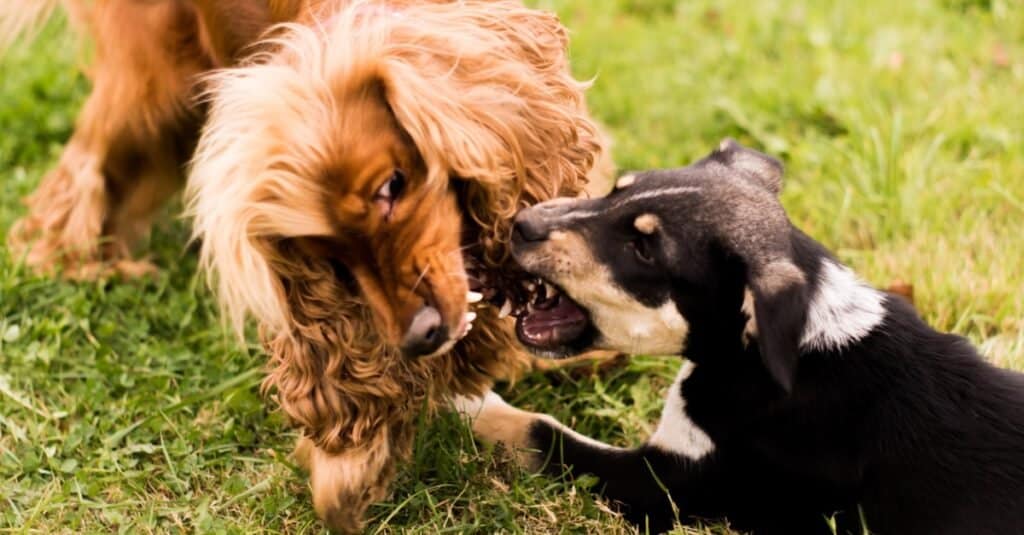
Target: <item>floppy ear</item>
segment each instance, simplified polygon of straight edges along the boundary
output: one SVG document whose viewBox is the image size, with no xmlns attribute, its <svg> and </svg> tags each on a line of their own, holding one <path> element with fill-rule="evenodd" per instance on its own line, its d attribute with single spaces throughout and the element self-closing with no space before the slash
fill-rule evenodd
<svg viewBox="0 0 1024 535">
<path fill-rule="evenodd" d="M 747 148 L 731 138 L 726 138 L 720 142 L 719 146 L 708 158 L 738 172 L 744 177 L 765 188 L 776 196 L 780 194 L 782 187 L 783 165 L 779 160 L 758 151 Z"/>
<path fill-rule="evenodd" d="M 700 165 L 713 167 L 715 175 L 721 174 L 723 167 L 726 172 L 720 178 L 735 209 L 730 217 L 719 222 L 722 235 L 746 265 L 748 285 L 754 297 L 754 310 L 759 348 L 765 367 L 777 383 L 787 392 L 791 391 L 796 372 L 802 335 L 805 325 L 809 302 L 807 281 L 804 273 L 793 261 L 792 238 L 793 229 L 777 197 L 781 190 L 783 167 L 779 161 L 760 152 L 744 147 L 734 140 L 727 138 Z"/>
<path fill-rule="evenodd" d="M 764 365 L 777 384 L 787 392 L 791 391 L 796 374 L 802 337 L 809 303 L 808 286 L 803 272 L 789 260 L 777 260 L 762 266 L 748 266 L 748 282 L 754 297 L 754 313 L 756 320 L 758 345 Z"/>
<path fill-rule="evenodd" d="M 481 202 L 467 202 L 467 215 L 485 228 L 507 225 L 524 200 L 531 203 L 579 192 L 602 150 L 603 136 L 587 111 L 584 99 L 585 84 L 574 79 L 568 67 L 568 34 L 555 15 L 522 6 L 517 2 L 472 1 L 461 2 L 457 9 L 430 3 L 403 8 L 403 16 L 389 21 L 390 39 L 397 43 L 389 47 L 387 60 L 381 74 L 386 90 L 386 98 L 397 119 L 422 154 L 432 176 L 444 172 L 465 179 L 471 197 Z"/>
</svg>

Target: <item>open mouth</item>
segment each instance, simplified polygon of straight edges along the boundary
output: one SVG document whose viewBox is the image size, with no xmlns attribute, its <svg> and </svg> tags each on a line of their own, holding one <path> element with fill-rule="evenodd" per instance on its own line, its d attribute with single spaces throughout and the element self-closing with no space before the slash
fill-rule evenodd
<svg viewBox="0 0 1024 535">
<path fill-rule="evenodd" d="M 468 223 L 463 230 L 464 258 L 470 290 L 480 293 L 485 301 L 499 310 L 498 318 L 516 317 L 515 330 L 520 343 L 537 354 L 554 358 L 579 352 L 589 347 L 589 342 L 594 333 L 588 313 L 555 285 L 537 276 L 527 272 L 506 256 L 497 262 L 485 260 L 488 249 L 494 248 L 494 243 L 481 238 L 481 228 Z"/>
<path fill-rule="evenodd" d="M 487 301 L 500 310 L 499 317 L 512 316 L 516 318 L 515 329 L 519 341 L 534 352 L 550 355 L 562 355 L 574 352 L 586 345 L 585 340 L 592 331 L 590 318 L 585 310 L 555 285 L 541 278 L 522 272 L 513 274 L 505 273 L 500 282 L 487 276 L 495 274 L 478 272 L 471 276 L 471 288 L 482 293 Z"/>
<path fill-rule="evenodd" d="M 539 278 L 535 283 L 536 288 L 532 301 L 522 307 L 516 317 L 516 333 L 520 341 L 530 347 L 542 350 L 555 351 L 572 345 L 587 332 L 590 322 L 586 312 L 576 303 L 555 286 Z"/>
</svg>

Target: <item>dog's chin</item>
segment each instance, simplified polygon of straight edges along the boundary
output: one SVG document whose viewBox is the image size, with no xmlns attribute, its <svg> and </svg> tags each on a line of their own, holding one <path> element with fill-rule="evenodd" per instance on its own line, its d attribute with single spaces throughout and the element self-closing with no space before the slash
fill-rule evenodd
<svg viewBox="0 0 1024 535">
<path fill-rule="evenodd" d="M 539 356 L 556 359 L 571 356 L 589 350 L 595 337 L 595 330 L 587 311 L 556 286 L 540 278 L 537 282 L 531 300 L 516 313 L 515 333 L 520 342 L 533 353 Z"/>
</svg>

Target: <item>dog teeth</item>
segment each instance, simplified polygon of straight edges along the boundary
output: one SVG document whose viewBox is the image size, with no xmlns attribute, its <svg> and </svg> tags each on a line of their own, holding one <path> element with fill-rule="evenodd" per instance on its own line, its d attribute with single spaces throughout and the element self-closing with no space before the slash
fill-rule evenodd
<svg viewBox="0 0 1024 535">
<path fill-rule="evenodd" d="M 464 325 L 461 332 L 459 336 L 460 339 L 466 337 L 473 327 L 473 321 L 476 319 L 477 315 L 475 312 L 467 312 L 464 318 Z"/>
<path fill-rule="evenodd" d="M 537 287 L 537 283 L 531 280 L 527 280 L 529 281 L 524 281 L 523 285 L 531 293 L 536 291 Z"/>
<path fill-rule="evenodd" d="M 469 291 L 467 294 L 467 301 L 471 304 L 480 302 L 484 297 L 482 293 L 477 292 L 473 291 Z"/>
<path fill-rule="evenodd" d="M 559 289 L 548 282 L 546 280 L 544 283 L 545 290 L 545 295 L 547 299 L 553 298 L 559 294 Z"/>
<path fill-rule="evenodd" d="M 503 303 L 501 307 L 499 312 L 498 317 L 502 319 L 510 315 L 512 311 L 512 305 L 510 300 L 506 299 Z"/>
</svg>

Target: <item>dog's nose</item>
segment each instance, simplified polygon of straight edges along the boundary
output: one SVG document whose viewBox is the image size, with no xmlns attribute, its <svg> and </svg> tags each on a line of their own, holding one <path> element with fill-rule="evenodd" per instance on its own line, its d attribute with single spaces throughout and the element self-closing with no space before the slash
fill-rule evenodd
<svg viewBox="0 0 1024 535">
<path fill-rule="evenodd" d="M 415 314 L 402 342 L 401 347 L 403 354 L 408 357 L 417 357 L 433 353 L 444 344 L 448 337 L 447 328 L 443 323 L 440 312 L 435 308 L 429 305 L 423 307 Z"/>
<path fill-rule="evenodd" d="M 549 229 L 542 212 L 544 206 L 537 206 L 520 211 L 516 216 L 514 220 L 513 232 L 514 238 L 520 241 L 527 242 L 543 241 L 548 237 Z"/>
</svg>

